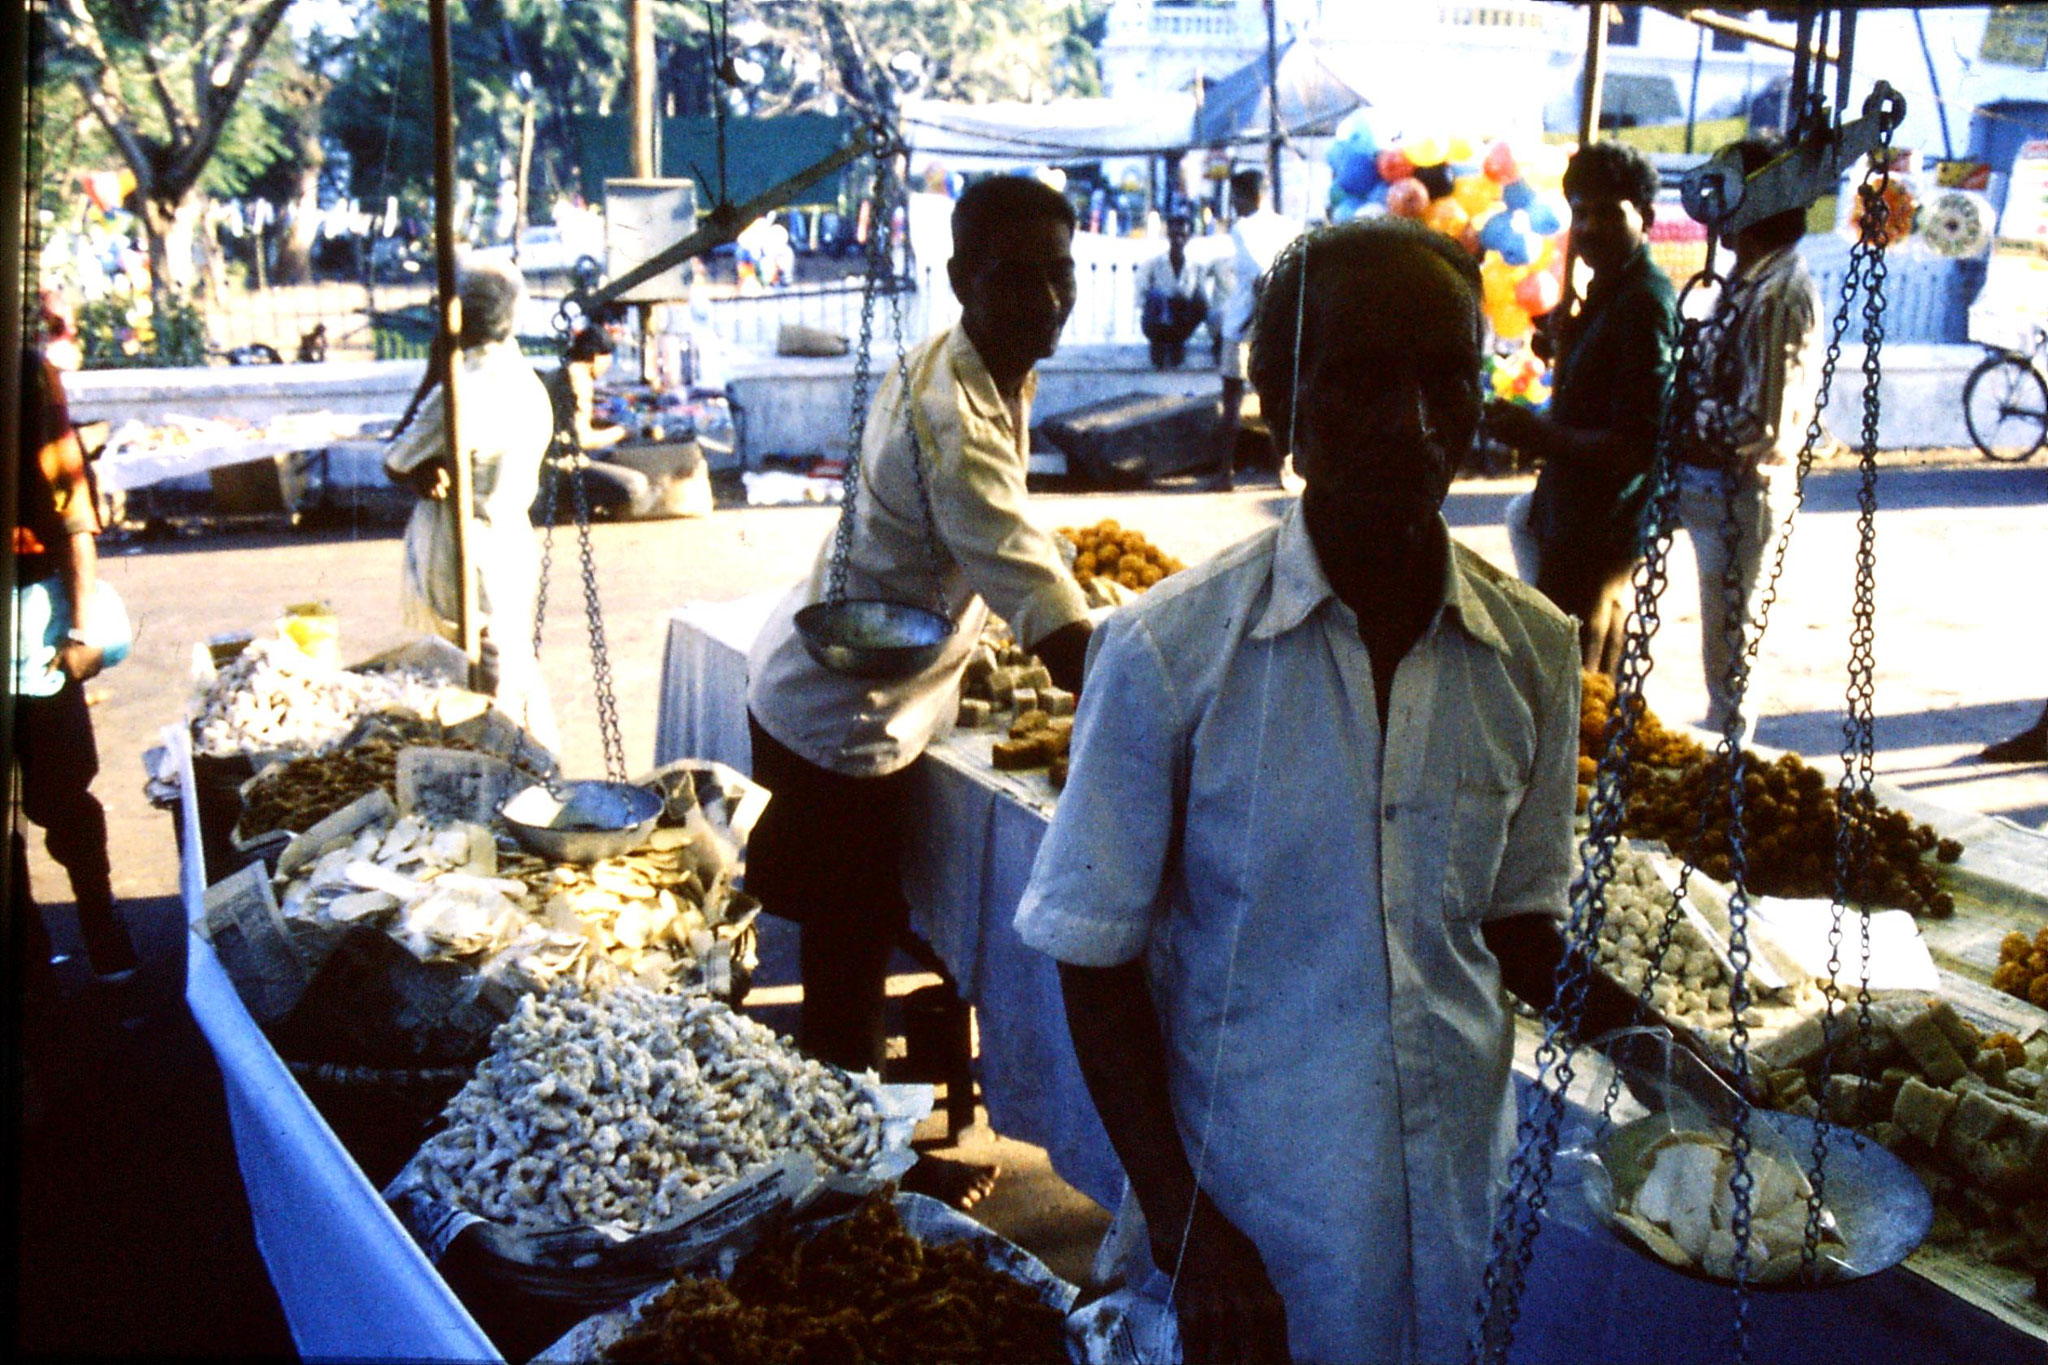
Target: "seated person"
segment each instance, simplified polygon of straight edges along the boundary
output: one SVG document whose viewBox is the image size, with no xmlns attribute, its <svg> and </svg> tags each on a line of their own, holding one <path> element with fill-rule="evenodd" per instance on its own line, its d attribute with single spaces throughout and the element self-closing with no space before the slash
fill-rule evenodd
<svg viewBox="0 0 2048 1365">
<path fill-rule="evenodd" d="M 545 381 L 554 416 L 556 438 L 554 468 L 563 475 L 580 467 L 592 514 L 627 518 L 645 515 L 652 507 L 655 495 L 650 479 L 640 471 L 590 458 L 597 452 L 618 444 L 629 434 L 628 429 L 595 416 L 595 386 L 609 370 L 616 347 L 603 327 L 585 326 L 572 339 L 560 368 Z M 566 485 L 555 488 L 554 520 L 559 522 L 571 507 L 572 492 Z"/>
<path fill-rule="evenodd" d="M 1139 279 L 1141 328 L 1149 343 L 1151 363 L 1155 369 L 1179 368 L 1184 362 L 1187 340 L 1208 316 L 1205 271 L 1188 260 L 1186 248 L 1190 235 L 1190 221 L 1186 213 L 1176 211 L 1167 218 L 1168 251 L 1148 262 Z"/>
</svg>

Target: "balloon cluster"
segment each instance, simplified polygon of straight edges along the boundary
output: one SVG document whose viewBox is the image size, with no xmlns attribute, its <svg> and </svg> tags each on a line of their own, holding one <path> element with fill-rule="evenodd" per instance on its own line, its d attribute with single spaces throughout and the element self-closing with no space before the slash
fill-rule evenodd
<svg viewBox="0 0 2048 1365">
<path fill-rule="evenodd" d="M 1550 396 L 1546 365 L 1528 346 L 1520 346 L 1505 355 L 1488 355 L 1486 362 L 1487 381 L 1492 394 L 1500 399 L 1530 407 L 1539 407 L 1546 403 Z"/>
<path fill-rule="evenodd" d="M 1550 145 L 1475 140 L 1464 136 L 1389 136 L 1374 124 L 1373 111 L 1358 110 L 1339 125 L 1326 156 L 1333 171 L 1329 208 L 1333 223 L 1382 214 L 1413 218 L 1461 242 L 1480 261 L 1486 314 L 1498 339 L 1511 343 L 1528 337 L 1535 319 L 1551 311 L 1562 297 L 1568 211 L 1560 187 L 1568 150 Z"/>
</svg>

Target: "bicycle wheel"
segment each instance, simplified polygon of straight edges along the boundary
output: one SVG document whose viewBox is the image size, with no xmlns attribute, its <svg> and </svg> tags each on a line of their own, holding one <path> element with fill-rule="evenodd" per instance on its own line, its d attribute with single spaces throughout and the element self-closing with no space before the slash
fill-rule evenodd
<svg viewBox="0 0 2048 1365">
<path fill-rule="evenodd" d="M 1974 442 L 1985 458 L 2001 462 L 2026 461 L 2048 441 L 2048 383 L 2027 358 L 2011 353 L 1987 357 L 1968 377 L 1964 393 L 1965 420 Z"/>
</svg>

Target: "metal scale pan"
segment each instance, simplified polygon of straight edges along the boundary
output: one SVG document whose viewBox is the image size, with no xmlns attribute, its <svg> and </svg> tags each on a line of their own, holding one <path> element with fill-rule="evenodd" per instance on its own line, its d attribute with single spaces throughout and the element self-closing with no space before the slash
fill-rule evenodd
<svg viewBox="0 0 2048 1365">
<path fill-rule="evenodd" d="M 1797 1154 L 1811 1151 L 1817 1130 L 1825 1127 L 1828 1141 L 1824 1206 L 1833 1216 L 1843 1247 L 1825 1249 L 1821 1258 L 1822 1277 L 1817 1283 L 1797 1276 L 1772 1283 L 1751 1275 L 1745 1283 L 1754 1290 L 1781 1292 L 1823 1288 L 1886 1270 L 1904 1260 L 1924 1239 L 1932 1225 L 1933 1207 L 1927 1189 L 1904 1162 L 1876 1142 L 1843 1127 L 1784 1112 L 1754 1110 L 1750 1121 L 1770 1130 Z M 1682 1275 L 1733 1285 L 1733 1277 L 1711 1275 L 1696 1265 L 1676 1263 L 1657 1253 L 1612 1213 L 1618 1203 L 1632 1203 L 1645 1178 L 1656 1143 L 1672 1129 L 1662 1115 L 1653 1115 L 1610 1128 L 1592 1146 L 1610 1180 L 1615 1198 L 1593 1204 L 1608 1230 L 1640 1252 Z"/>
</svg>

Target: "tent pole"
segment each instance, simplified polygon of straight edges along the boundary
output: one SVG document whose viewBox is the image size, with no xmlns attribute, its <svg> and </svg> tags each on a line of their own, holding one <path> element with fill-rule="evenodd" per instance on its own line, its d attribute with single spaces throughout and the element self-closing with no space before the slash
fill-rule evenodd
<svg viewBox="0 0 2048 1365">
<path fill-rule="evenodd" d="M 482 659 L 470 530 L 473 495 L 473 473 L 466 445 L 459 437 L 461 355 L 458 346 L 462 323 L 457 277 L 455 222 L 455 117 L 453 112 L 448 0 L 430 0 L 429 8 L 434 109 L 436 262 L 439 323 L 445 367 L 441 380 L 444 390 L 444 436 L 451 477 L 460 643 L 467 660 L 471 689 L 480 688 Z"/>
<path fill-rule="evenodd" d="M 1281 155 L 1282 144 L 1281 121 L 1279 106 L 1276 0 L 1264 0 L 1264 13 L 1266 28 L 1267 83 L 1268 91 L 1268 174 L 1273 208 L 1278 211 L 1282 201 Z"/>
<path fill-rule="evenodd" d="M 1590 5 L 1586 54 L 1582 76 L 1580 119 L 1578 140 L 1582 148 L 1597 140 L 1605 74 L 1606 48 L 1606 5 L 1596 3 Z"/>
</svg>

